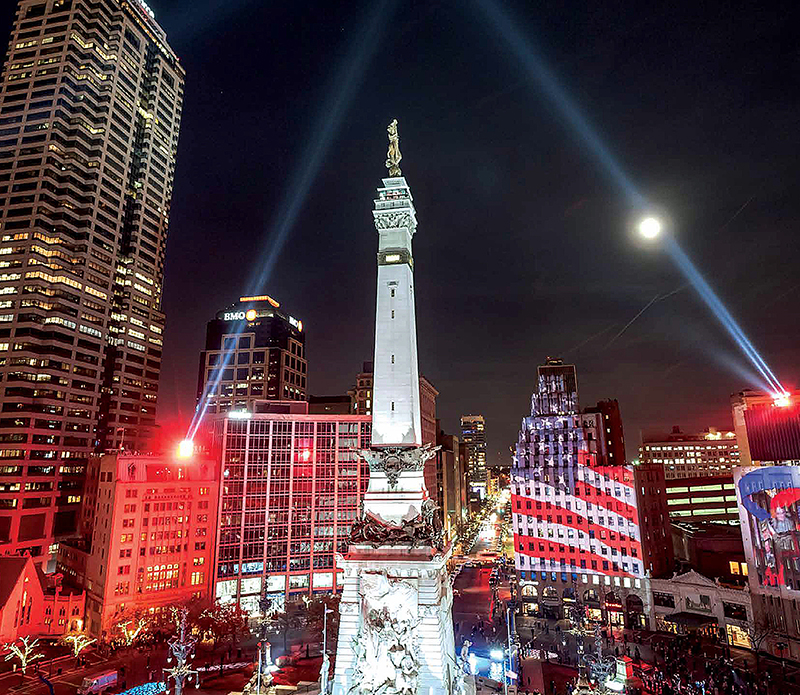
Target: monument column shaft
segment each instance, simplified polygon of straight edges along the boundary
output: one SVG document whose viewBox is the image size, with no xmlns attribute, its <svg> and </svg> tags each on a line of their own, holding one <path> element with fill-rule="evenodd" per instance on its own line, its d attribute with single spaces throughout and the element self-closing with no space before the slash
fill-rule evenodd
<svg viewBox="0 0 800 695">
<path fill-rule="evenodd" d="M 376 447 L 389 446 L 415 447 L 422 445 L 413 269 L 412 240 L 416 225 L 415 213 L 409 188 L 403 176 L 383 179 L 384 187 L 379 189 L 373 214 L 379 235 L 378 270 L 374 364 L 372 445 Z"/>
</svg>

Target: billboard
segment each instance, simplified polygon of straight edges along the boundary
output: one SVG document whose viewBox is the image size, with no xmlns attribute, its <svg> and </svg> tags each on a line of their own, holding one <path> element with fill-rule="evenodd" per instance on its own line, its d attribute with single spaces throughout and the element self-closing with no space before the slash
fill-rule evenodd
<svg viewBox="0 0 800 695">
<path fill-rule="evenodd" d="M 764 467 L 737 468 L 735 474 L 743 541 L 748 564 L 751 586 L 756 583 L 762 586 L 783 587 L 790 590 L 800 590 L 800 466 L 766 466 Z"/>
</svg>

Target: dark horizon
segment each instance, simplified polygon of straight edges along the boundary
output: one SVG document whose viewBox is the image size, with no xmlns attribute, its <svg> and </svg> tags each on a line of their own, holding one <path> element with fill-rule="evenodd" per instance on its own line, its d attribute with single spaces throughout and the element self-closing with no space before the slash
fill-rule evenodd
<svg viewBox="0 0 800 695">
<path fill-rule="evenodd" d="M 218 7 L 210 0 L 147 0 L 188 73 L 167 253 L 164 307 L 167 317 L 158 419 L 175 437 L 191 418 L 206 324 L 216 312 L 254 290 L 270 294 L 305 324 L 311 395 L 343 394 L 372 355 L 377 238 L 371 219 L 372 200 L 385 172 L 386 123 L 398 118 L 404 172 L 414 195 L 419 223 L 414 245 L 420 371 L 440 390 L 437 412 L 447 433 L 458 434 L 461 414 L 485 415 L 490 466 L 504 460 L 529 409 L 537 366 L 549 355 L 576 365 L 582 408 L 611 397 L 620 402 L 629 457 L 637 447 L 641 431 L 731 427 L 729 394 L 751 387 L 748 362 L 662 250 L 636 242 L 631 232 L 632 210 L 603 169 L 481 16 L 475 3 L 409 2 L 397 8 L 355 92 L 267 283 L 255 290 L 244 284 L 271 244 L 270 231 L 338 67 L 371 4 L 326 2 L 271 7 L 245 0 Z M 514 0 L 506 6 L 637 186 L 668 213 L 680 242 L 784 384 L 796 385 L 800 326 L 797 313 L 800 199 L 790 191 L 797 174 L 798 51 L 791 16 L 754 7 L 593 6 L 570 2 L 533 7 Z M 0 14 L 8 31 L 15 7 L 6 7 Z M 655 297 L 656 301 L 622 333 L 623 328 Z"/>
</svg>

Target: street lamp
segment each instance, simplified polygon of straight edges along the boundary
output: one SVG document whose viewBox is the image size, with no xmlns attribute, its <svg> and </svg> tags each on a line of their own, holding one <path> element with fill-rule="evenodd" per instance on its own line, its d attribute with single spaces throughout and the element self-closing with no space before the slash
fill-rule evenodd
<svg viewBox="0 0 800 695">
<path fill-rule="evenodd" d="M 328 695 L 328 682 L 330 671 L 330 663 L 327 650 L 327 615 L 333 612 L 333 610 L 324 605 L 323 626 L 323 655 L 320 676 L 320 695 Z"/>
<path fill-rule="evenodd" d="M 597 685 L 597 689 L 599 693 L 605 693 L 607 689 L 606 683 L 612 673 L 616 671 L 617 662 L 615 657 L 611 655 L 607 657 L 603 655 L 601 628 L 599 622 L 595 626 L 595 654 L 588 654 L 583 657 L 584 662 L 588 669 L 590 675 L 595 681 Z"/>
<path fill-rule="evenodd" d="M 167 679 L 172 678 L 175 682 L 175 688 L 174 695 L 182 695 L 185 682 L 195 679 L 195 687 L 199 689 L 199 676 L 196 670 L 191 669 L 190 662 L 194 655 L 194 648 L 197 640 L 186 635 L 186 626 L 189 609 L 183 608 L 178 611 L 180 616 L 178 634 L 170 640 L 169 645 L 172 655 L 167 658 L 167 663 L 171 663 L 173 657 L 177 664 L 171 668 L 164 668 Z"/>
</svg>

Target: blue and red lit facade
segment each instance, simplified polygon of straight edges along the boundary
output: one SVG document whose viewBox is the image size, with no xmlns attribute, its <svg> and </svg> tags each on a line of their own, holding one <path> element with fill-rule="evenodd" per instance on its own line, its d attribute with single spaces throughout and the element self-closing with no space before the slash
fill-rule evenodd
<svg viewBox="0 0 800 695">
<path fill-rule="evenodd" d="M 512 468 L 512 503 L 516 567 L 524 615 L 561 618 L 566 606 L 576 602 L 584 606 L 587 618 L 643 628 L 648 595 L 633 467 L 626 464 L 621 420 L 617 401 L 601 401 L 596 407 L 580 411 L 575 368 L 552 359 L 538 369 L 538 387 L 532 398 L 531 415 L 523 420 Z"/>
</svg>

